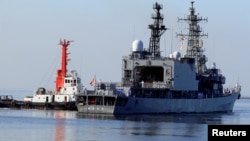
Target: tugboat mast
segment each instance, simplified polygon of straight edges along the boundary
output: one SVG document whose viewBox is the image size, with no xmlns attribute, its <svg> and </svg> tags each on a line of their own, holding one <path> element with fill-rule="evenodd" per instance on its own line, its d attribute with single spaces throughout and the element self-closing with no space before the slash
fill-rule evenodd
<svg viewBox="0 0 250 141">
<path fill-rule="evenodd" d="M 156 13 L 157 14 L 152 14 L 152 19 L 154 20 L 154 24 L 151 24 L 148 26 L 151 30 L 151 34 L 149 46 L 149 52 L 151 53 L 152 57 L 160 57 L 160 38 L 161 36 L 167 29 L 163 23 L 164 16 L 160 13 L 160 9 L 161 10 L 163 6 L 159 4 L 156 2 L 153 6 L 153 8 Z"/>
<path fill-rule="evenodd" d="M 70 42 L 71 42 L 73 41 L 68 41 L 64 39 L 63 41 L 61 40 L 60 39 L 59 45 L 61 45 L 62 49 L 61 67 L 61 69 L 57 70 L 56 83 L 56 93 L 59 93 L 60 91 L 60 90 L 64 84 L 64 79 L 67 73 L 67 62 L 71 59 L 68 59 L 68 55 L 69 53 L 67 51 L 68 45 L 69 47 Z"/>
<path fill-rule="evenodd" d="M 198 74 L 202 74 L 205 70 L 206 69 L 205 64 L 207 61 L 207 59 L 203 53 L 204 51 L 202 47 L 203 45 L 203 41 L 202 43 L 201 37 L 208 36 L 208 34 L 206 34 L 202 33 L 202 31 L 198 23 L 201 21 L 203 21 L 207 22 L 207 18 L 205 19 L 201 17 L 199 17 L 195 11 L 195 8 L 193 7 L 194 1 L 192 1 L 191 4 L 190 11 L 189 15 L 185 18 L 181 19 L 182 18 L 178 18 L 178 21 L 187 21 L 187 22 L 189 25 L 189 33 L 187 34 L 177 34 L 177 36 L 186 37 L 187 37 L 188 41 L 187 47 L 187 51 L 185 57 L 194 58 L 196 62 L 196 70 Z"/>
</svg>

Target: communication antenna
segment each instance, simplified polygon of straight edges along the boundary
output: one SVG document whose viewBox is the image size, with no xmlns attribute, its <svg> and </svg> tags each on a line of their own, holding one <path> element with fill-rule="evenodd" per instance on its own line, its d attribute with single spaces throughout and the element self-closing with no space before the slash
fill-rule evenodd
<svg viewBox="0 0 250 141">
<path fill-rule="evenodd" d="M 153 8 L 156 13 L 154 14 L 152 14 L 152 18 L 154 21 L 154 23 L 149 25 L 149 29 L 151 29 L 151 34 L 149 46 L 149 52 L 151 53 L 152 57 L 160 57 L 160 38 L 161 36 L 167 29 L 163 23 L 164 16 L 160 13 L 160 10 L 164 7 L 156 2 L 153 6 Z"/>
</svg>

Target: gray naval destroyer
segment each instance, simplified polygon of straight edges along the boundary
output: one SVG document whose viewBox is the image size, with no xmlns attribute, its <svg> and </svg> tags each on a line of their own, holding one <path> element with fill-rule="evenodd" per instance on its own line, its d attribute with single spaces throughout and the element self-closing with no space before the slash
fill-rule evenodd
<svg viewBox="0 0 250 141">
<path fill-rule="evenodd" d="M 206 68 L 207 57 L 205 56 L 201 38 L 208 35 L 203 33 L 198 23 L 201 21 L 206 21 L 208 20 L 197 15 L 193 6 L 193 2 L 192 1 L 188 17 L 177 19 L 180 21 L 187 21 L 189 25 L 189 34 L 177 34 L 177 36 L 184 37 L 187 39 L 187 49 L 185 55 L 181 55 L 180 52 L 174 52 L 168 57 L 161 56 L 160 47 L 160 37 L 167 29 L 163 24 L 163 16 L 160 12 L 162 5 L 156 3 L 152 6 L 156 13 L 151 16 L 155 23 L 149 25 L 149 29 L 151 30 L 151 35 L 148 49 L 143 49 L 143 42 L 140 40 L 135 40 L 132 45 L 132 53 L 128 56 L 122 57 L 122 74 L 121 83 L 102 82 L 96 83 L 93 90 L 86 90 L 82 93 L 77 95 L 76 100 L 78 113 L 89 114 L 112 114 L 116 115 L 121 114 L 157 114 L 180 113 L 200 113 L 223 112 L 232 112 L 236 100 L 240 98 L 241 87 L 237 82 L 235 86 L 228 88 L 224 88 L 225 80 L 225 76 L 221 73 L 220 69 L 216 68 L 215 64 L 210 68 Z"/>
</svg>

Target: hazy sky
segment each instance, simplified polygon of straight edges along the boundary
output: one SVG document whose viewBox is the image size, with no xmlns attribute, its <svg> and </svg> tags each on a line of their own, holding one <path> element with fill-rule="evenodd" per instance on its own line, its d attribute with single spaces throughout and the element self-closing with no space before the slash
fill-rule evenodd
<svg viewBox="0 0 250 141">
<path fill-rule="evenodd" d="M 91 89 L 89 83 L 94 75 L 103 81 L 121 81 L 121 57 L 130 54 L 133 39 L 141 39 L 144 43 L 144 47 L 148 48 L 150 33 L 147 25 L 152 23 L 151 14 L 154 13 L 152 7 L 155 1 L 163 5 L 164 23 L 168 29 L 161 39 L 161 45 L 162 55 L 167 56 L 173 51 L 179 50 L 180 42 L 176 36 L 176 32 L 185 32 L 187 24 L 177 22 L 177 17 L 183 18 L 188 13 L 191 1 L 185 0 L 81 0 L 42 0 L 38 1 L 32 0 L 0 0 L 0 64 L 1 68 L 0 79 L 0 89 L 17 89 L 34 90 L 38 87 L 42 86 L 53 89 L 55 85 L 55 72 L 60 66 L 60 62 L 61 48 L 58 44 L 60 39 L 74 40 L 69 47 L 69 57 L 71 60 L 68 65 L 69 70 L 73 69 L 77 70 L 83 82 L 84 86 Z M 208 58 L 207 66 L 210 67 L 212 62 L 216 62 L 216 66 L 221 69 L 226 78 L 226 86 L 233 86 L 239 81 L 242 86 L 242 96 L 250 96 L 250 72 L 250 59 L 248 59 L 250 52 L 249 44 L 250 38 L 250 17 L 249 12 L 250 0 L 244 0 L 239 1 L 233 0 L 196 0 L 194 4 L 197 13 L 204 18 L 208 18 L 208 22 L 200 24 L 205 33 L 208 33 L 208 38 L 203 39 L 204 43 L 205 53 Z"/>
</svg>

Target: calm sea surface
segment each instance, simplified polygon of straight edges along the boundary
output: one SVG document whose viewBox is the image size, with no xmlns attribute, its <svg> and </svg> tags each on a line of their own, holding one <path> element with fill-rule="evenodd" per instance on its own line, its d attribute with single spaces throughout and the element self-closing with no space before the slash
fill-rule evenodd
<svg viewBox="0 0 250 141">
<path fill-rule="evenodd" d="M 163 141 L 167 140 L 182 141 L 207 141 L 207 124 L 250 124 L 250 99 L 241 99 L 236 101 L 233 113 L 217 114 L 182 114 L 160 115 L 153 116 L 151 115 L 124 116 L 86 115 L 80 115 L 74 111 L 31 110 L 0 109 L 0 141 L 117 141 L 136 141 L 140 140 L 147 141 L 156 141 L 158 140 Z"/>
</svg>

